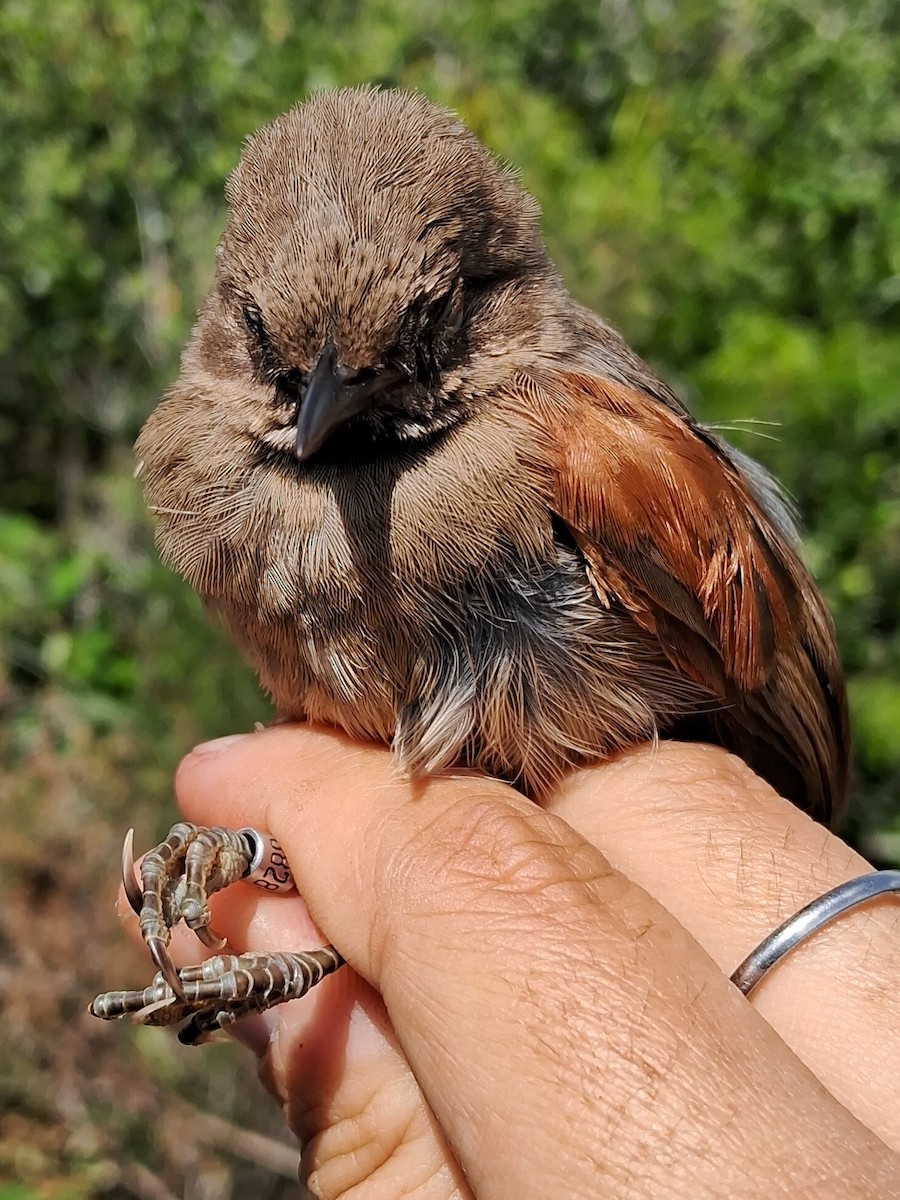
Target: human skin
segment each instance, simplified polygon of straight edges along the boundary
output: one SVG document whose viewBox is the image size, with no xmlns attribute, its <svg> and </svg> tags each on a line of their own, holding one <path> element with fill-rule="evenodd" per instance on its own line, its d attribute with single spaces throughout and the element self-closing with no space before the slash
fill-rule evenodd
<svg viewBox="0 0 900 1200">
<path fill-rule="evenodd" d="M 260 1056 L 262 1074 L 303 1144 L 302 1176 L 314 1196 L 360 1200 L 563 1197 L 900 1197 L 900 1017 L 898 909 L 890 900 L 849 915 L 795 951 L 747 1001 L 726 978 L 750 949 L 781 920 L 821 892 L 869 867 L 855 852 L 775 794 L 742 763 L 716 747 L 670 743 L 642 747 L 569 777 L 542 809 L 503 784 L 468 773 L 411 783 L 397 777 L 388 751 L 307 726 L 282 726 L 197 747 L 177 770 L 176 795 L 186 818 L 197 823 L 267 828 L 282 842 L 305 902 L 237 885 L 213 899 L 214 925 L 236 949 L 314 948 L 323 939 L 336 943 L 350 964 L 307 996 L 244 1024 L 242 1036 Z M 203 948 L 181 929 L 172 940 L 176 962 L 197 961 Z"/>
</svg>

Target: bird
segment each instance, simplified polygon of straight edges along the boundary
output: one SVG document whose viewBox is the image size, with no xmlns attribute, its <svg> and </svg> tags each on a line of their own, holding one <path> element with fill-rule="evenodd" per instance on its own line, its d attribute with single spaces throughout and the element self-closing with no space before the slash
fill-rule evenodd
<svg viewBox="0 0 900 1200">
<path fill-rule="evenodd" d="M 215 274 L 173 383 L 141 430 L 135 451 L 161 554 L 226 625 L 283 719 L 319 722 L 391 747 L 398 769 L 412 779 L 463 766 L 502 779 L 540 802 L 569 770 L 661 736 L 715 743 L 736 754 L 788 799 L 825 823 L 841 814 L 848 783 L 849 743 L 845 688 L 832 620 L 801 556 L 794 512 L 783 490 L 763 468 L 698 421 L 611 325 L 571 297 L 544 244 L 538 206 L 519 181 L 453 114 L 418 93 L 363 87 L 317 92 L 251 136 L 226 187 L 228 218 L 216 252 Z M 162 955 L 170 985 L 185 987 Z"/>
</svg>

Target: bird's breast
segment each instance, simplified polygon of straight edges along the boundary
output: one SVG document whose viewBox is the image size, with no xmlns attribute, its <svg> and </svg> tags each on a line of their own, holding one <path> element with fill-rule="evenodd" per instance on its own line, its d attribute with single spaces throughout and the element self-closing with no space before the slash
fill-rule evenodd
<svg viewBox="0 0 900 1200">
<path fill-rule="evenodd" d="M 336 722 L 364 735 L 391 739 L 420 639 L 447 635 L 458 619 L 460 597 L 471 581 L 510 557 L 536 565 L 552 552 L 553 536 L 545 481 L 531 469 L 523 431 L 462 427 L 428 450 L 358 465 L 310 464 L 306 470 L 258 470 L 239 496 L 223 504 L 217 525 L 219 546 L 210 557 L 229 568 L 200 571 L 212 586 L 204 590 L 212 606 L 221 611 L 282 713 Z"/>
<path fill-rule="evenodd" d="M 434 454 L 372 464 L 362 471 L 312 470 L 298 480 L 270 478 L 263 508 L 268 537 L 255 539 L 257 555 L 252 604 L 245 591 L 215 600 L 282 715 L 336 724 L 359 736 L 390 742 L 411 774 L 425 774 L 457 762 L 476 765 L 537 791 L 559 775 L 566 763 L 605 754 L 618 745 L 652 735 L 657 717 L 686 709 L 696 700 L 651 640 L 626 615 L 600 605 L 579 553 L 554 523 L 543 480 L 511 437 L 487 447 L 458 436 Z"/>
</svg>

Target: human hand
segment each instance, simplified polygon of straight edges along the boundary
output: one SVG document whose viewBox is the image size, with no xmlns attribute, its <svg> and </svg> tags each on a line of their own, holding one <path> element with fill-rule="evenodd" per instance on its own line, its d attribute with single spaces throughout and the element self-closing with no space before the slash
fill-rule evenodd
<svg viewBox="0 0 900 1200">
<path fill-rule="evenodd" d="M 181 806 L 192 822 L 268 828 L 284 846 L 308 910 L 353 966 L 324 981 L 311 995 L 249 1022 L 244 1034 L 263 1058 L 263 1074 L 304 1144 L 303 1171 L 315 1195 L 435 1198 L 792 1196 L 888 1197 L 900 1194 L 900 1104 L 895 1090 L 900 1066 L 900 999 L 891 982 L 900 947 L 896 910 L 887 902 L 845 918 L 796 951 L 746 1002 L 725 976 L 766 933 L 803 903 L 867 866 L 854 852 L 778 797 L 739 762 L 715 747 L 661 743 L 572 775 L 543 811 L 500 783 L 469 775 L 410 784 L 396 778 L 388 752 L 305 727 L 282 727 L 201 747 L 182 763 L 175 786 Z M 313 948 L 321 937 L 298 899 L 233 887 L 213 899 L 214 923 L 236 949 Z M 172 952 L 182 961 L 197 961 L 198 943 L 181 932 Z"/>
</svg>

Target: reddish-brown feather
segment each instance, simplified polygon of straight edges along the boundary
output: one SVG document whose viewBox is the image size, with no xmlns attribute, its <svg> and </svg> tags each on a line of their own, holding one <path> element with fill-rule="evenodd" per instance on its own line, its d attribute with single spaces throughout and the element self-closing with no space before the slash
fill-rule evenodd
<svg viewBox="0 0 900 1200">
<path fill-rule="evenodd" d="M 791 796 L 819 815 L 835 815 L 845 792 L 849 750 L 843 683 L 830 619 L 807 570 L 765 510 L 742 472 L 684 415 L 617 381 L 561 370 L 524 384 L 540 413 L 556 464 L 556 510 L 580 546 L 601 603 L 622 603 L 642 627 L 656 635 L 673 664 L 723 702 L 711 719 L 718 738 L 753 762 L 777 746 L 786 766 L 802 777 L 805 796 Z M 755 753 L 748 748 L 754 737 L 761 742 Z"/>
</svg>

